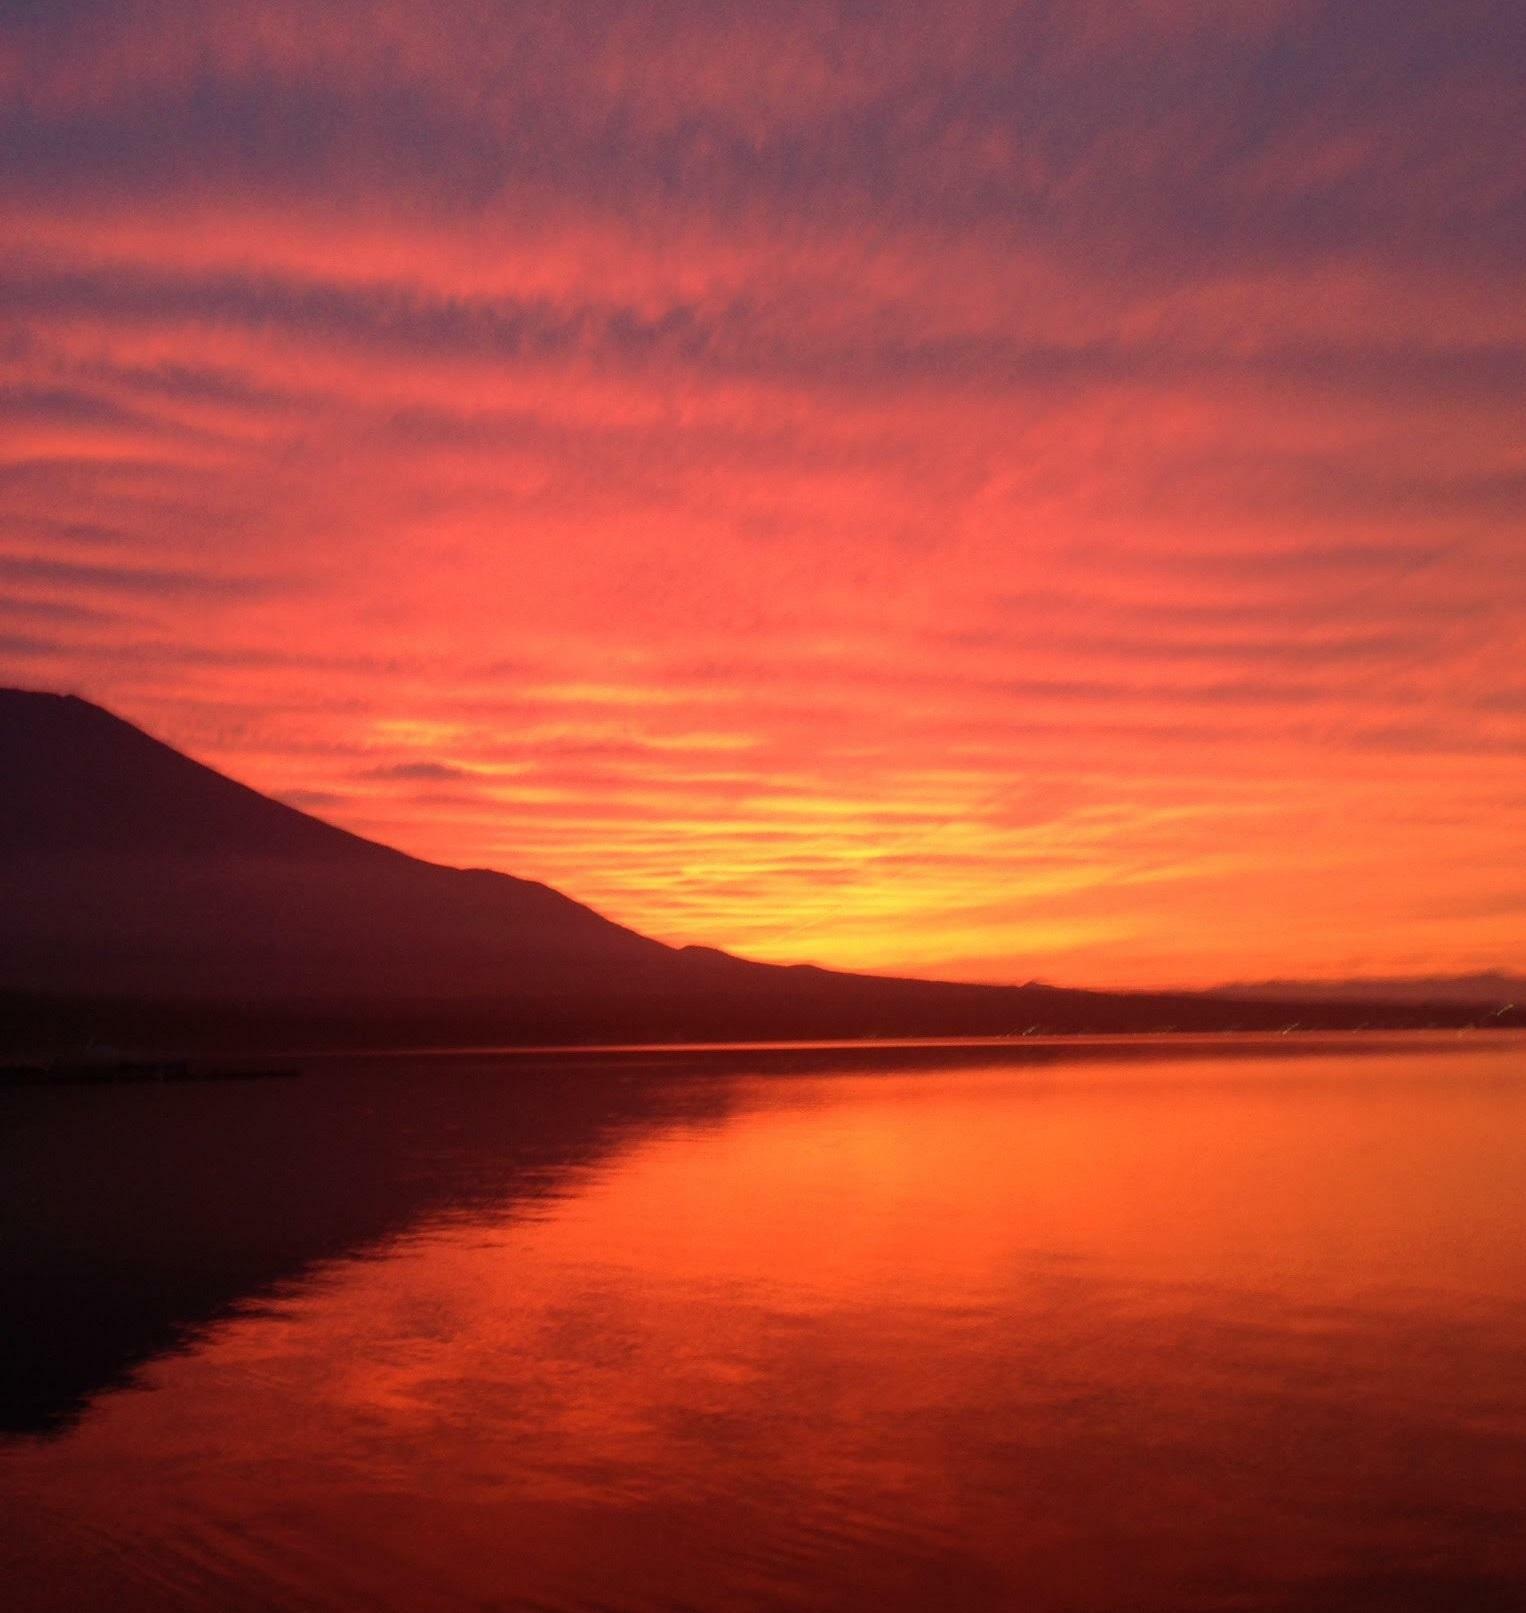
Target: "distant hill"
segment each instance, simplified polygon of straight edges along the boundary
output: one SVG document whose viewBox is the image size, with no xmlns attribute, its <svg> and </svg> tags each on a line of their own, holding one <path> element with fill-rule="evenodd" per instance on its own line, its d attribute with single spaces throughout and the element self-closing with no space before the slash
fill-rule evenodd
<svg viewBox="0 0 1526 1613">
<path fill-rule="evenodd" d="M 0 1041 L 78 1040 L 86 1036 L 184 1042 L 230 1036 L 304 1042 L 639 1040 L 1015 1034 L 1020 1032 L 1278 1029 L 1294 1018 L 1309 1026 L 1463 1023 L 1468 1015 L 1402 1004 L 1274 1003 L 1216 995 L 1096 993 L 1038 985 L 1003 987 L 904 980 L 754 963 L 706 948 L 672 948 L 617 924 L 542 884 L 491 871 L 443 868 L 341 830 L 225 778 L 95 705 L 71 696 L 0 689 Z"/>
<path fill-rule="evenodd" d="M 1373 977 L 1326 981 L 1304 980 L 1275 980 L 1227 984 L 1213 989 L 1214 995 L 1239 999 L 1316 1002 L 1403 1003 L 1474 1005 L 1493 1008 L 1526 1002 L 1526 976 L 1492 971 L 1465 975 L 1425 977 Z"/>
</svg>

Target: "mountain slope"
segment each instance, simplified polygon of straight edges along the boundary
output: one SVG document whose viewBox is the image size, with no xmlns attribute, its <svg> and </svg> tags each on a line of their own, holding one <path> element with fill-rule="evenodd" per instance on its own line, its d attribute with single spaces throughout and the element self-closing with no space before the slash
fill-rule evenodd
<svg viewBox="0 0 1526 1613">
<path fill-rule="evenodd" d="M 519 989 L 569 990 L 605 971 L 659 968 L 675 954 L 540 884 L 487 871 L 440 868 L 345 832 L 250 790 L 175 751 L 98 707 L 72 697 L 6 690 L 0 696 L 0 937 L 0 982 L 17 989 L 246 998 L 362 996 L 475 997 Z"/>
<path fill-rule="evenodd" d="M 1505 1004 L 1526 1002 L 1526 977 L 1495 971 L 1466 975 L 1397 977 L 1367 977 L 1339 980 L 1274 980 L 1228 984 L 1212 990 L 1213 995 L 1238 999 L 1275 1001 L 1458 1004 L 1498 1008 Z"/>
</svg>

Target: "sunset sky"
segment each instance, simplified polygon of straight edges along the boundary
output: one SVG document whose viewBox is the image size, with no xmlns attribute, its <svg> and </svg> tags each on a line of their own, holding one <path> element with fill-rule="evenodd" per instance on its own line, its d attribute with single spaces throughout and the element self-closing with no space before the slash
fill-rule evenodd
<svg viewBox="0 0 1526 1613">
<path fill-rule="evenodd" d="M 878 971 L 1111 986 L 1518 968 L 1526 961 L 1526 155 L 1521 128 L 1526 12 L 1519 0 L 702 0 L 372 0 L 9 0 L 0 31 L 0 682 L 84 693 L 220 769 L 328 819 L 432 859 L 537 877 L 660 939 Z"/>
</svg>

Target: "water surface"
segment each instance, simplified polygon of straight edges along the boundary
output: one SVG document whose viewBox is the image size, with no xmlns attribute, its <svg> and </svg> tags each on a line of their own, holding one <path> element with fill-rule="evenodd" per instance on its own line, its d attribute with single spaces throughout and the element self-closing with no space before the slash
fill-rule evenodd
<svg viewBox="0 0 1526 1613">
<path fill-rule="evenodd" d="M 339 1063 L 272 1087 L 8 1094 L 0 1119 L 11 1340 L 0 1463 L 0 1565 L 16 1610 L 869 1609 L 1519 1611 L 1526 1598 L 1526 1048 L 1510 1038 L 1368 1047 L 1291 1038 L 1279 1045 L 872 1050 Z"/>
</svg>

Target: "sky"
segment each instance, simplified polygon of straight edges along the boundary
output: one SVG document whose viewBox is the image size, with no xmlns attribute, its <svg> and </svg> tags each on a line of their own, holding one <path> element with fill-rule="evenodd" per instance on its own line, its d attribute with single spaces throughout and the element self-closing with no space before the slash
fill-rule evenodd
<svg viewBox="0 0 1526 1613">
<path fill-rule="evenodd" d="M 260 790 L 424 857 L 538 878 L 649 934 L 775 960 L 972 979 L 1115 986 L 1518 968 L 1526 958 L 1526 148 L 1519 123 L 1526 15 L 1518 0 L 747 0 L 433 0 L 429 6 L 372 0 L 4 0 L 0 5 L 0 682 L 82 693 Z"/>
</svg>

